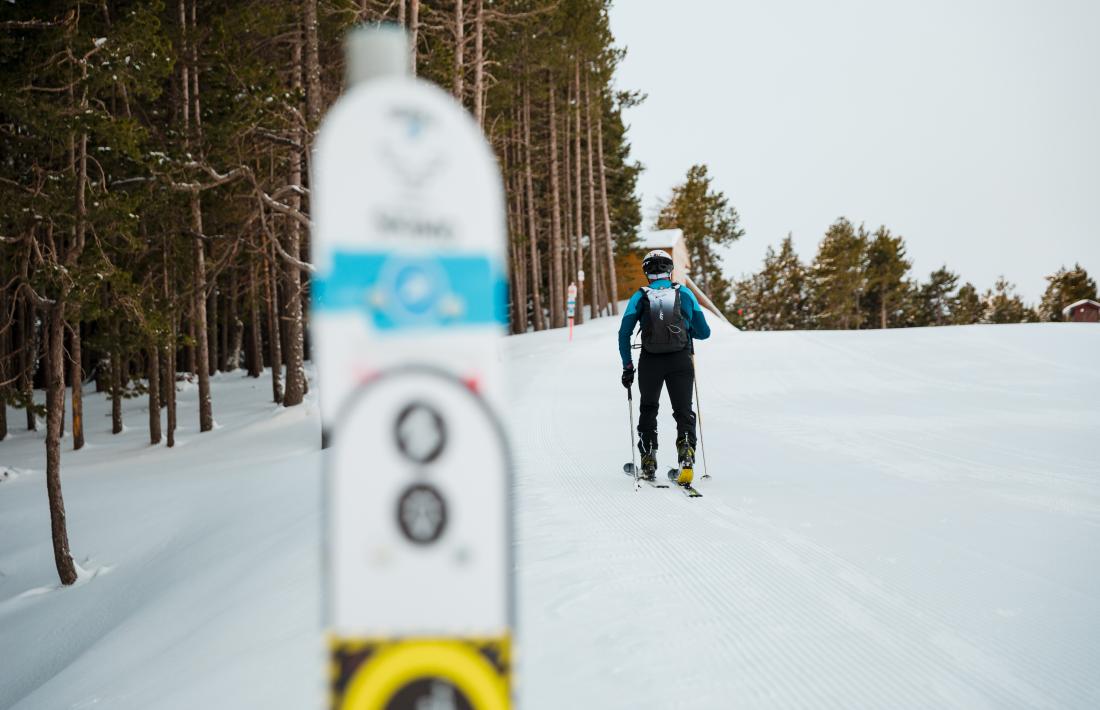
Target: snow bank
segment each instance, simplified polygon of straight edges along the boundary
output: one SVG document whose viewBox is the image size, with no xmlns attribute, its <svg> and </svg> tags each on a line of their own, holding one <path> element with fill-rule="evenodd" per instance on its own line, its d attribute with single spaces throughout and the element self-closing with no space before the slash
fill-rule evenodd
<svg viewBox="0 0 1100 710">
<path fill-rule="evenodd" d="M 64 451 L 62 475 L 72 550 L 82 569 L 78 583 L 61 589 L 53 567 L 45 489 L 40 472 L 4 482 L 0 497 L 0 655 L 5 659 L 0 681 L 0 708 L 65 708 L 316 707 L 321 690 L 318 575 L 319 427 L 312 400 L 296 410 L 282 410 L 270 403 L 270 379 L 250 380 L 237 374 L 215 377 L 214 409 L 222 429 L 198 436 L 196 391 L 185 387 L 180 395 L 177 449 L 147 445 L 147 410 L 140 399 L 124 403 L 127 431 L 111 436 L 109 402 L 89 390 L 84 396 L 88 447 L 80 452 Z M 0 459 L 7 468 L 43 466 L 42 435 L 19 432 L 0 445 Z"/>
</svg>

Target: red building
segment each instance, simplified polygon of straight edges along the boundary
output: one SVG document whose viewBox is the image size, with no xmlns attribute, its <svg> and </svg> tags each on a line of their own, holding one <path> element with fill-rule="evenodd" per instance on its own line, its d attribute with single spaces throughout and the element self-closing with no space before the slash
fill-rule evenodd
<svg viewBox="0 0 1100 710">
<path fill-rule="evenodd" d="M 1096 323 L 1100 322 L 1100 302 L 1089 299 L 1082 299 L 1065 307 L 1062 312 L 1064 320 L 1074 322 L 1089 322 Z"/>
</svg>

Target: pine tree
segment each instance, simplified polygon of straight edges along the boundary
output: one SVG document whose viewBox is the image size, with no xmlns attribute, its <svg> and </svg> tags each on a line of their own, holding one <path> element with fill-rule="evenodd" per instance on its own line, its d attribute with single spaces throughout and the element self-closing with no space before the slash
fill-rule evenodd
<svg viewBox="0 0 1100 710">
<path fill-rule="evenodd" d="M 906 289 L 905 277 L 910 267 L 910 262 L 905 259 L 906 251 L 904 241 L 901 237 L 893 237 L 885 226 L 880 226 L 868 243 L 864 257 L 864 317 L 866 322 L 880 329 L 898 325 L 904 305 L 903 301 Z"/>
<path fill-rule="evenodd" d="M 756 330 L 779 330 L 802 329 L 811 327 L 812 321 L 810 312 L 807 273 L 794 250 L 792 238 L 789 234 L 782 242 L 778 254 L 772 247 L 768 247 L 762 270 L 749 278 L 738 281 L 734 286 L 735 297 L 733 313 L 734 318 L 746 328 Z"/>
<path fill-rule="evenodd" d="M 830 329 L 857 329 L 864 323 L 864 313 L 861 302 L 865 289 L 863 265 L 867 242 L 867 236 L 861 227 L 858 232 L 846 218 L 839 218 L 828 229 L 819 247 L 810 272 L 810 294 L 815 323 L 818 327 Z"/>
<path fill-rule="evenodd" d="M 713 180 L 706 165 L 693 165 L 688 171 L 684 182 L 674 187 L 672 197 L 661 207 L 656 225 L 660 229 L 678 228 L 682 230 L 690 261 L 691 277 L 725 315 L 731 315 L 732 286 L 723 273 L 722 260 L 718 252 L 718 247 L 730 245 L 744 235 L 738 213 L 723 193 L 712 188 Z"/>
<path fill-rule="evenodd" d="M 920 285 L 915 295 L 916 300 L 915 309 L 915 321 L 911 324 L 921 326 L 942 326 L 951 322 L 951 310 L 955 292 L 959 277 L 944 266 L 930 273 L 928 282 Z"/>
<path fill-rule="evenodd" d="M 1042 297 L 1038 312 L 1041 320 L 1046 321 L 1061 321 L 1063 317 L 1062 310 L 1067 306 L 1081 299 L 1097 299 L 1097 284 L 1079 264 L 1075 264 L 1073 269 L 1067 271 L 1063 265 L 1055 274 L 1047 276 L 1048 286 Z"/>
<path fill-rule="evenodd" d="M 1034 322 L 1038 320 L 1038 315 L 1024 304 L 1021 298 L 1015 291 L 1015 285 L 1007 281 L 1003 275 L 997 279 L 993 290 L 987 291 L 984 299 L 985 305 L 984 321 L 988 323 L 999 324 Z"/>
<path fill-rule="evenodd" d="M 950 301 L 950 308 L 949 323 L 956 325 L 964 325 L 980 323 L 984 312 L 984 306 L 976 288 L 968 282 L 959 288 L 956 294 Z"/>
</svg>

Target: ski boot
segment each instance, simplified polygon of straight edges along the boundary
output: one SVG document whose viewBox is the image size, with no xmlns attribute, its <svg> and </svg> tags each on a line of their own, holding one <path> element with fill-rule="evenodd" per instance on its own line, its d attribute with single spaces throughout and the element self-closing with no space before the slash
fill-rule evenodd
<svg viewBox="0 0 1100 710">
<path fill-rule="evenodd" d="M 657 449 L 656 442 L 656 433 L 647 433 L 639 432 L 639 436 L 637 448 L 641 455 L 641 464 L 639 478 L 651 482 L 656 480 L 657 461 L 656 454 Z"/>
<path fill-rule="evenodd" d="M 693 472 L 695 451 L 694 447 L 694 443 L 685 436 L 677 440 L 677 449 L 679 464 L 679 472 L 676 482 L 680 485 L 690 485 L 693 480 Z"/>
</svg>

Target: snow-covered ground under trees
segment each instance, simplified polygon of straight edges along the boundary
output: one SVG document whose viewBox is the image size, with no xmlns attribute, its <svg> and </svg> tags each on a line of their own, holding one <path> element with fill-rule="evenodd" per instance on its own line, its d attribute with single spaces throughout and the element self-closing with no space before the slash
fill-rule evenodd
<svg viewBox="0 0 1100 710">
<path fill-rule="evenodd" d="M 625 396 L 619 383 L 612 318 L 579 327 L 571 345 L 561 330 L 510 338 L 502 346 L 512 385 L 512 436 L 519 466 L 516 481 L 520 650 L 517 680 L 522 708 L 1098 707 L 1100 693 L 1100 327 L 1084 324 L 955 327 L 881 332 L 741 333 L 723 327 L 698 349 L 707 464 L 713 477 L 698 484 L 705 497 L 691 501 L 676 490 L 635 489 L 620 467 L 629 454 Z M 0 544 L 0 708 L 320 708 L 323 671 L 319 622 L 319 428 L 314 405 L 283 411 L 270 404 L 270 382 L 223 374 L 215 380 L 215 432 L 197 434 L 194 390 L 180 393 L 180 443 L 175 451 L 148 447 L 143 400 L 125 402 L 127 432 L 113 437 L 103 396 L 87 395 L 87 449 L 64 454 L 63 480 L 73 552 L 85 573 L 77 587 L 58 590 L 52 562 L 40 435 L 17 431 L 1 445 Z M 666 405 L 662 413 L 662 456 L 671 464 L 673 429 Z"/>
</svg>

